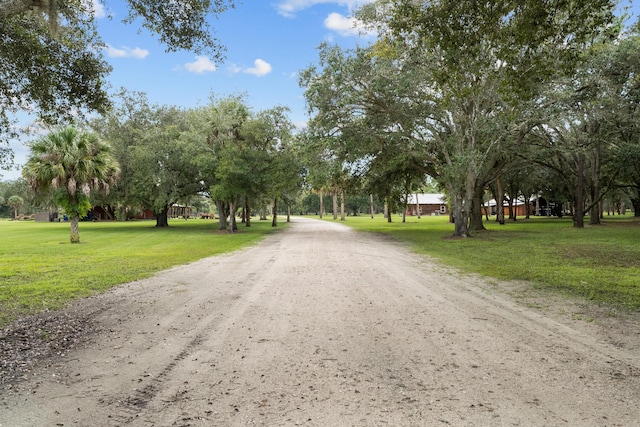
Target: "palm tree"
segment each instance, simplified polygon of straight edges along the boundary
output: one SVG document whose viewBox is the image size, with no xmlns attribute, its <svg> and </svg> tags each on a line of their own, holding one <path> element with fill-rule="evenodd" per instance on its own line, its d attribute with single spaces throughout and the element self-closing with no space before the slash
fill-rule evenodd
<svg viewBox="0 0 640 427">
<path fill-rule="evenodd" d="M 24 202 L 23 198 L 19 196 L 15 195 L 12 196 L 8 198 L 8 205 L 14 209 L 14 219 L 17 220 L 18 218 L 18 214 L 19 208 L 23 206 Z"/>
<path fill-rule="evenodd" d="M 34 190 L 39 191 L 53 190 L 56 203 L 63 207 L 70 219 L 71 223 L 70 227 L 71 231 L 70 239 L 71 243 L 79 243 L 78 223 L 80 218 L 88 213 L 91 207 L 89 200 L 89 196 L 92 189 L 103 189 L 108 192 L 110 187 L 114 184 L 119 171 L 118 166 L 111 154 L 110 146 L 99 139 L 96 134 L 81 131 L 71 125 L 55 131 L 44 137 L 30 144 L 31 154 L 23 170 L 23 174 Z"/>
</svg>

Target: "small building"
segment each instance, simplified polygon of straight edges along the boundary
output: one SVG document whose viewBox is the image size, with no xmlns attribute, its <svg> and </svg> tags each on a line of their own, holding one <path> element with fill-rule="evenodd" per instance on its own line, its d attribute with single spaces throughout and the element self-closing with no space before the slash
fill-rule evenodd
<svg viewBox="0 0 640 427">
<path fill-rule="evenodd" d="M 444 215 L 448 214 L 447 197 L 443 194 L 412 194 L 408 196 L 407 207 L 407 215 L 412 215 L 419 216 L 417 215 L 427 216 Z"/>
<path fill-rule="evenodd" d="M 92 221 L 96 221 L 107 220 L 111 221 L 115 219 L 115 209 L 109 205 L 103 206 L 95 206 L 91 209 L 87 215 L 86 219 Z"/>
<path fill-rule="evenodd" d="M 533 210 L 533 214 L 537 216 L 553 216 L 562 217 L 564 214 L 564 210 L 563 203 L 554 201 L 541 196 L 535 197 L 535 206 Z"/>
<path fill-rule="evenodd" d="M 177 204 L 174 204 L 169 208 L 168 215 L 169 218 L 178 218 L 180 217 L 186 219 L 192 216 L 192 207 L 190 206 L 181 205 Z"/>
<path fill-rule="evenodd" d="M 35 220 L 35 222 L 50 222 L 54 221 L 54 219 L 58 217 L 57 211 L 55 214 L 54 214 L 49 211 L 37 211 L 34 216 Z"/>
<path fill-rule="evenodd" d="M 146 209 L 142 209 L 138 212 L 136 214 L 133 218 L 143 220 L 150 219 L 155 219 L 155 214 L 152 210 L 148 209 L 144 208 Z"/>
<path fill-rule="evenodd" d="M 519 198 L 513 201 L 513 213 L 516 217 L 519 216 L 527 216 L 527 206 L 523 198 Z M 483 204 L 482 211 L 483 215 L 487 215 L 487 208 L 489 216 L 497 215 L 497 204 L 494 198 Z M 505 215 L 509 215 L 509 202 L 504 200 L 503 205 Z M 529 202 L 529 212 L 533 214 L 534 210 L 533 205 Z"/>
</svg>

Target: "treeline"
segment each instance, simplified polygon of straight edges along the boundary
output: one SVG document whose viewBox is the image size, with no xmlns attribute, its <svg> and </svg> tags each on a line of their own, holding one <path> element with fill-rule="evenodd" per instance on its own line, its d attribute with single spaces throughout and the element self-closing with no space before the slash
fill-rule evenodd
<svg viewBox="0 0 640 427">
<path fill-rule="evenodd" d="M 242 208 L 248 226 L 254 209 L 264 210 L 267 205 L 277 209 L 278 200 L 288 204 L 300 189 L 301 167 L 294 150 L 293 139 L 294 127 L 288 117 L 287 107 L 278 107 L 258 112 L 252 112 L 242 97 L 234 96 L 212 100 L 207 106 L 189 109 L 150 105 L 144 94 L 123 92 L 118 97 L 120 101 L 110 114 L 89 124 L 96 132 L 111 143 L 114 155 L 120 166 L 120 174 L 117 184 L 102 202 L 117 206 L 119 218 L 127 218 L 137 206 L 149 209 L 155 214 L 158 226 L 167 226 L 167 211 L 174 203 L 191 204 L 203 197 L 212 201 L 218 209 L 221 229 L 236 230 L 235 213 Z"/>
<path fill-rule="evenodd" d="M 206 213 L 217 211 L 221 229 L 237 230 L 236 213 L 242 210 L 245 221 L 249 227 L 253 210 L 259 210 L 264 217 L 267 209 L 276 214 L 279 201 L 288 206 L 301 190 L 302 167 L 294 145 L 293 127 L 286 107 L 278 107 L 253 113 L 242 97 L 234 96 L 212 100 L 207 106 L 189 109 L 160 105 L 150 105 L 144 93 L 131 93 L 122 89 L 113 108 L 106 114 L 82 125 L 83 132 L 97 137 L 109 145 L 110 159 L 118 166 L 113 185 L 86 193 L 90 206 L 101 206 L 113 211 L 115 219 L 124 220 L 131 219 L 142 210 L 152 210 L 158 227 L 168 226 L 168 212 L 174 204 L 187 205 Z M 46 185 L 51 179 L 74 181 L 74 191 L 82 197 L 75 184 L 81 180 L 70 171 L 63 178 L 57 174 L 58 169 L 78 170 L 79 164 L 89 164 L 80 159 L 71 165 L 56 160 L 43 163 L 42 159 L 61 158 L 71 152 L 70 148 L 48 148 L 49 152 L 32 152 L 41 140 L 33 143 L 31 157 L 24 170 L 26 179 L 7 184 L 18 188 L 24 195 L 31 211 L 35 206 L 56 211 L 64 198 L 56 198 L 57 187 Z M 35 192 L 28 184 L 36 177 L 45 177 L 43 191 Z M 53 132 L 42 140 L 58 140 L 68 129 Z M 65 183 L 65 198 L 73 194 Z M 277 217 L 274 213 L 272 220 L 275 226 Z M 70 136 L 67 144 L 72 145 Z"/>
<path fill-rule="evenodd" d="M 568 205 L 575 227 L 582 227 L 588 214 L 590 224 L 598 224 L 605 205 L 629 203 L 640 216 L 640 32 L 639 24 L 626 28 L 624 18 L 615 16 L 616 1 L 603 0 L 544 2 L 536 0 L 510 0 L 501 2 L 381 0 L 362 6 L 356 17 L 380 34 L 373 44 L 349 50 L 325 44 L 319 50 L 319 61 L 299 73 L 311 119 L 306 130 L 296 133 L 284 106 L 254 113 L 240 96 L 212 99 L 208 106 L 193 108 L 150 105 L 144 94 L 121 91 L 110 111 L 84 126 L 110 144 L 120 174 L 109 192 L 93 192 L 91 204 L 114 206 L 117 219 L 126 219 L 142 208 L 152 210 L 159 226 L 166 226 L 168 208 L 177 203 L 213 210 L 212 202 L 221 218 L 220 227 L 235 230 L 236 212 L 242 212 L 248 226 L 254 211 L 277 213 L 283 204 L 297 212 L 326 212 L 325 197 L 329 195 L 334 213 L 341 202 L 358 199 L 354 213 L 385 207 L 387 211 L 403 211 L 403 200 L 429 183 L 448 196 L 457 237 L 483 228 L 482 202 L 491 196 L 499 202 L 538 195 Z M 31 195 L 23 196 L 25 206 L 45 203 Z M 504 213 L 499 209 L 498 219 L 504 222 Z"/>
<path fill-rule="evenodd" d="M 625 29 L 623 19 L 614 15 L 615 2 L 601 1 L 565 2 L 514 1 L 488 2 L 442 0 L 429 2 L 379 0 L 360 9 L 357 17 L 379 31 L 378 40 L 371 45 L 350 50 L 328 45 L 321 46 L 319 62 L 303 71 L 300 78 L 312 117 L 306 137 L 317 162 L 310 164 L 310 182 L 314 188 L 333 192 L 355 187 L 393 203 L 421 186 L 426 175 L 432 177 L 449 196 L 455 224 L 455 235 L 463 236 L 482 228 L 482 205 L 487 191 L 500 201 L 507 195 L 528 197 L 538 194 L 568 204 L 576 227 L 582 227 L 587 214 L 591 223 L 599 223 L 604 200 L 631 200 L 636 213 L 640 213 L 640 153 L 639 104 L 640 34 L 637 26 Z"/>
</svg>

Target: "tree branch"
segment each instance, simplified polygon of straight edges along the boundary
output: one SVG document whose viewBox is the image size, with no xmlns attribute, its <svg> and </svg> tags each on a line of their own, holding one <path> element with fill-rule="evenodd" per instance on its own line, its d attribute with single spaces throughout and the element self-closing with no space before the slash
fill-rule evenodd
<svg viewBox="0 0 640 427">
<path fill-rule="evenodd" d="M 23 13 L 33 8 L 33 7 L 42 5 L 42 0 L 0 0 L 0 19 L 3 20 Z"/>
</svg>

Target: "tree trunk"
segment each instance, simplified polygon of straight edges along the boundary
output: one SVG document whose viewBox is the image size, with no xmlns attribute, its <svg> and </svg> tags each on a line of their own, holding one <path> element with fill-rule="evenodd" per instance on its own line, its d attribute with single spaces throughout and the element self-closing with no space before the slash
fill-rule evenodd
<svg viewBox="0 0 640 427">
<path fill-rule="evenodd" d="M 421 211 L 418 197 L 418 193 L 415 194 L 416 202 L 416 210 L 417 218 L 420 219 L 421 219 Z"/>
<path fill-rule="evenodd" d="M 514 211 L 514 199 L 512 195 L 509 195 L 508 202 L 509 220 L 516 221 L 516 215 Z"/>
<path fill-rule="evenodd" d="M 485 206 L 483 200 L 483 206 L 485 213 L 485 219 L 488 223 L 489 219 L 489 211 L 490 207 L 488 202 L 486 206 Z"/>
<path fill-rule="evenodd" d="M 323 193 L 322 191 L 319 192 L 320 200 L 320 207 L 319 218 L 322 219 L 323 217 L 324 210 Z"/>
<path fill-rule="evenodd" d="M 601 202 L 595 202 L 591 207 L 589 211 L 589 225 L 601 225 L 600 216 L 601 218 Z M 597 197 L 597 193 L 595 193 L 592 189 L 591 194 L 592 197 Z"/>
<path fill-rule="evenodd" d="M 392 222 L 392 215 L 389 208 L 387 201 L 385 201 L 384 208 L 384 215 L 386 219 L 387 217 L 387 222 L 390 223 Z"/>
<path fill-rule="evenodd" d="M 334 189 L 332 194 L 333 210 L 333 220 L 337 220 L 337 191 L 338 190 Z"/>
<path fill-rule="evenodd" d="M 482 207 L 483 205 L 482 201 L 484 193 L 484 186 L 478 186 L 474 191 L 471 209 L 470 226 L 473 231 L 479 231 L 486 230 L 483 223 Z"/>
<path fill-rule="evenodd" d="M 246 227 L 250 227 L 251 225 L 251 213 L 250 206 L 248 200 L 245 203 L 245 210 L 244 208 L 245 216 L 245 225 Z"/>
<path fill-rule="evenodd" d="M 590 198 L 590 202 L 592 205 L 589 210 L 589 225 L 600 225 L 600 202 L 601 200 L 600 193 L 601 157 L 601 144 L 597 141 L 591 153 L 591 167 Z M 592 126 L 591 130 L 595 135 L 600 130 L 600 124 L 597 120 Z"/>
<path fill-rule="evenodd" d="M 504 191 L 502 185 L 501 179 L 499 176 L 496 181 L 497 187 L 497 193 L 495 197 L 497 212 L 497 222 L 502 225 L 506 224 L 505 223 L 504 212 Z"/>
<path fill-rule="evenodd" d="M 286 222 L 289 223 L 291 222 L 291 206 L 289 202 L 287 205 L 287 217 Z"/>
<path fill-rule="evenodd" d="M 234 201 L 230 201 L 228 207 L 229 205 L 229 214 L 228 231 L 232 233 L 237 231 L 238 230 L 237 226 L 236 217 L 237 209 L 236 202 Z"/>
<path fill-rule="evenodd" d="M 638 198 L 631 198 L 631 200 L 634 212 L 634 217 L 640 217 L 640 197 L 636 197 Z M 637 189 L 637 190 L 640 195 L 640 188 Z"/>
<path fill-rule="evenodd" d="M 604 219 L 604 201 L 602 200 L 600 200 L 599 204 L 598 202 L 599 207 L 600 217 L 601 220 Z"/>
<path fill-rule="evenodd" d="M 219 223 L 219 230 L 225 230 L 227 227 L 227 219 L 226 204 L 224 201 L 220 200 L 216 200 L 216 206 L 218 211 Z"/>
<path fill-rule="evenodd" d="M 465 213 L 464 202 L 464 198 L 459 195 L 455 195 L 455 197 L 452 197 L 453 210 L 454 226 L 454 237 L 468 237 L 468 230 L 467 219 Z"/>
<path fill-rule="evenodd" d="M 584 228 L 584 176 L 585 158 L 585 154 L 581 152 L 578 154 L 577 171 L 577 183 L 576 190 L 575 203 L 573 217 L 573 226 L 577 228 Z"/>
<path fill-rule="evenodd" d="M 341 191 L 341 202 L 340 206 L 341 216 L 341 221 L 345 221 L 345 198 L 344 191 Z"/>
<path fill-rule="evenodd" d="M 408 207 L 408 199 L 409 195 L 407 192 L 404 196 L 404 204 L 402 207 L 402 223 L 406 223 L 406 215 Z"/>
<path fill-rule="evenodd" d="M 79 243 L 80 243 L 79 232 L 79 217 L 76 213 L 74 215 L 70 217 L 70 243 L 74 244 Z"/>
<path fill-rule="evenodd" d="M 370 213 L 372 220 L 374 217 L 374 207 L 373 194 L 370 194 Z"/>
<path fill-rule="evenodd" d="M 278 197 L 274 198 L 272 216 L 272 227 L 276 227 L 277 225 L 277 212 L 278 206 L 277 208 Z"/>
<path fill-rule="evenodd" d="M 168 213 L 169 207 L 165 206 L 161 212 L 157 212 L 156 215 L 156 227 L 159 228 L 164 228 L 168 227 Z"/>
<path fill-rule="evenodd" d="M 591 177 L 590 194 L 592 206 L 589 211 L 589 225 L 600 225 L 600 211 L 601 213 L 599 197 L 600 199 L 600 147 L 598 143 L 592 159 L 593 161 Z"/>
</svg>

